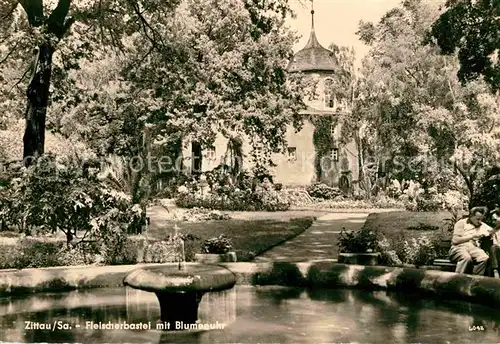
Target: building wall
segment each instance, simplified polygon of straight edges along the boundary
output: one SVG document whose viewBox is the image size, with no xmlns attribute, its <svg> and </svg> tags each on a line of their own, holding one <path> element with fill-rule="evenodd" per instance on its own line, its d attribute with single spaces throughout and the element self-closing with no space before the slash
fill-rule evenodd
<svg viewBox="0 0 500 344">
<path fill-rule="evenodd" d="M 316 152 L 313 140 L 314 126 L 311 122 L 307 121 L 299 132 L 295 132 L 295 128 L 291 127 L 287 130 L 287 136 L 288 148 L 286 154 L 274 154 L 272 157 L 274 162 L 277 166 L 271 170 L 275 183 L 281 183 L 287 186 L 301 186 L 308 185 L 317 180 L 316 173 Z M 357 181 L 359 175 L 357 163 L 357 154 L 354 142 L 351 142 L 344 147 L 339 147 L 339 157 L 338 162 L 334 162 L 328 157 L 323 159 L 323 169 L 320 181 L 332 186 L 336 186 L 343 171 L 352 171 L 348 178 L 352 182 Z M 228 140 L 220 134 L 216 138 L 214 150 L 203 150 L 202 167 L 202 172 L 210 171 L 223 162 L 223 158 L 227 151 Z M 242 167 L 247 170 L 252 169 L 253 163 L 250 155 L 251 149 L 249 142 L 244 139 L 243 146 L 243 156 Z M 192 162 L 191 156 L 192 154 L 189 143 L 183 150 L 184 161 L 184 165 L 190 169 Z"/>
<path fill-rule="evenodd" d="M 295 132 L 294 127 L 289 127 L 287 131 L 286 137 L 288 145 L 288 152 L 285 154 L 277 154 L 272 157 L 277 166 L 273 170 L 275 177 L 275 182 L 290 186 L 299 185 L 308 185 L 316 179 L 315 164 L 315 149 L 313 141 L 314 125 L 309 122 L 305 122 L 301 131 Z"/>
<path fill-rule="evenodd" d="M 286 154 L 275 154 L 271 157 L 277 166 L 272 169 L 275 183 L 281 183 L 287 186 L 303 186 L 308 185 L 317 180 L 315 163 L 316 155 L 313 138 L 315 128 L 311 122 L 306 121 L 299 133 L 291 126 L 287 129 L 286 137 L 288 148 Z M 356 147 L 354 141 L 343 147 L 338 147 L 339 158 L 337 163 L 325 158 L 320 180 L 329 185 L 338 185 L 339 179 L 343 171 L 352 171 L 348 176 L 351 183 L 356 182 L 359 176 Z M 202 167 L 202 172 L 210 171 L 223 162 L 223 158 L 227 151 L 228 139 L 219 134 L 215 141 L 214 149 L 207 149 L 203 150 Z M 331 73 L 324 72 L 310 73 L 310 77 L 317 81 L 316 96 L 312 99 L 305 99 L 306 105 L 315 109 L 322 110 L 335 110 L 340 104 L 334 101 L 334 108 L 331 108 L 325 98 L 325 78 L 332 77 Z M 243 139 L 243 155 L 242 168 L 248 170 L 254 166 L 250 155 L 251 147 L 248 140 Z M 188 142 L 183 150 L 184 164 L 189 170 L 192 165 L 192 155 L 191 146 Z M 334 135 L 339 135 L 341 127 L 337 127 Z"/>
</svg>

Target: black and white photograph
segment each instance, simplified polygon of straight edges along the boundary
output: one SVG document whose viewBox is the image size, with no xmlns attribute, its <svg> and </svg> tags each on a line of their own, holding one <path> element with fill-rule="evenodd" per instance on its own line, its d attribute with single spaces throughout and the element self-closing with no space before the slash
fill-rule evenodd
<svg viewBox="0 0 500 344">
<path fill-rule="evenodd" d="M 305 344 L 367 343 L 372 344 L 500 344 L 500 0 L 0 0 L 0 343 Z"/>
</svg>

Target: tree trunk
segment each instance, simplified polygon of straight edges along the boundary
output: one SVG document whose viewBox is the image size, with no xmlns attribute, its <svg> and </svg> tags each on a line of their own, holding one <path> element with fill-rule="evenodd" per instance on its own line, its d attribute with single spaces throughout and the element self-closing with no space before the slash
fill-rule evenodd
<svg viewBox="0 0 500 344">
<path fill-rule="evenodd" d="M 44 154 L 45 133 L 46 113 L 48 104 L 52 65 L 53 49 L 48 43 L 44 43 L 39 46 L 34 65 L 32 77 L 27 89 L 27 107 L 25 116 L 26 122 L 25 134 L 23 139 L 24 143 L 24 150 L 23 154 L 24 164 L 27 168 L 31 163 L 32 159 Z"/>
<path fill-rule="evenodd" d="M 358 153 L 358 184 L 363 190 L 364 186 L 364 180 L 365 178 L 364 173 L 364 162 L 363 149 L 361 141 L 361 139 L 359 135 L 355 134 L 355 142 Z"/>
</svg>

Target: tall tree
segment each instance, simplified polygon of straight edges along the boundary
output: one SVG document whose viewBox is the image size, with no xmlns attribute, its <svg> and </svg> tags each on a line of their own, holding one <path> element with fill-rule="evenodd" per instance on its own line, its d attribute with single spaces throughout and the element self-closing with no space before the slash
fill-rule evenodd
<svg viewBox="0 0 500 344">
<path fill-rule="evenodd" d="M 399 7 L 388 12 L 377 25 L 363 23 L 360 30 L 360 36 L 366 38 L 372 49 L 363 64 L 365 90 L 364 95 L 367 100 L 364 117 L 375 130 L 373 134 L 382 154 L 402 176 L 414 178 L 418 175 L 423 180 L 430 181 L 441 188 L 452 187 L 453 176 L 459 177 L 469 194 L 473 195 L 485 165 L 495 163 L 500 145 L 500 120 L 497 114 L 499 103 L 498 95 L 492 95 L 484 82 L 478 81 L 462 87 L 456 73 L 459 68 L 459 60 L 454 56 L 442 56 L 437 47 L 422 44 L 429 28 L 439 15 L 435 4 L 417 0 L 407 0 Z"/>
<path fill-rule="evenodd" d="M 66 43 L 66 54 L 61 55 L 66 69 L 77 67 L 77 59 L 85 55 L 90 55 L 99 43 L 122 49 L 122 37 L 124 33 L 141 32 L 155 48 L 162 49 L 162 43 L 157 34 L 154 25 L 149 22 L 159 16 L 168 16 L 178 1 L 141 0 L 78 1 L 58 0 L 54 7 L 51 1 L 35 0 L 3 0 L 0 2 L 1 30 L 0 43 L 7 51 L 0 61 L 32 56 L 29 70 L 29 80 L 26 91 L 27 104 L 25 113 L 26 127 L 24 138 L 24 157 L 27 165 L 31 158 L 44 153 L 44 147 L 47 109 L 50 97 L 54 54 Z M 23 76 L 28 75 L 27 71 Z"/>
<path fill-rule="evenodd" d="M 446 5 L 446 10 L 433 24 L 430 36 L 435 39 L 444 54 L 453 55 L 457 50 L 461 66 L 458 72 L 459 79 L 463 82 L 475 80 L 482 75 L 494 92 L 500 91 L 500 1 L 496 0 L 447 0 Z"/>
<path fill-rule="evenodd" d="M 297 38 L 285 25 L 286 12 L 277 4 L 286 4 L 286 1 L 273 1 L 256 4 L 252 1 L 226 0 L 208 0 L 198 1 L 188 0 L 179 7 L 173 20 L 164 24 L 165 33 L 175 45 L 175 51 L 182 51 L 182 58 L 175 63 L 167 52 L 151 52 L 144 63 L 131 65 L 126 76 L 131 82 L 132 92 L 142 92 L 144 101 L 157 111 L 151 112 L 147 120 L 155 126 L 155 134 L 166 139 L 172 134 L 171 130 L 182 133 L 185 141 L 196 141 L 205 146 L 213 143 L 218 132 L 230 139 L 246 136 L 261 143 L 265 152 L 281 152 L 286 145 L 284 134 L 289 124 L 300 126 L 299 110 L 303 108 L 303 76 L 287 75 L 286 68 L 293 51 L 293 45 Z M 139 55 L 149 53 L 143 50 L 142 45 L 135 43 Z"/>
</svg>

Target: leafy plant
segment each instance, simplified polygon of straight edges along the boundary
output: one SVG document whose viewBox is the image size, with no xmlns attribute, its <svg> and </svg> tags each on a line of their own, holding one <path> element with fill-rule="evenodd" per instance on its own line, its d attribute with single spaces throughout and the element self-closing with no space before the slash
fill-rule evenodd
<svg viewBox="0 0 500 344">
<path fill-rule="evenodd" d="M 112 189 L 100 180 L 95 170 L 89 167 L 81 168 L 79 162 L 66 159 L 58 162 L 53 155 L 44 155 L 35 161 L 29 168 L 23 169 L 21 176 L 13 179 L 4 194 L 2 211 L 11 224 L 16 226 L 27 235 L 63 232 L 66 237 L 69 256 L 73 247 L 90 255 L 101 254 L 105 263 L 114 264 L 126 261 L 136 263 L 123 255 L 127 250 L 127 233 L 139 233 L 144 226 L 145 214 L 140 206 L 132 203 L 129 197 Z"/>
<path fill-rule="evenodd" d="M 327 185 L 323 183 L 314 183 L 307 188 L 307 191 L 311 197 L 312 197 L 330 200 L 328 199 L 334 199 L 340 196 L 342 196 L 342 191 L 338 188 L 332 187 Z"/>
<path fill-rule="evenodd" d="M 419 266 L 426 265 L 431 265 L 436 258 L 440 258 L 447 257 L 448 248 L 442 246 L 441 241 L 443 237 L 441 233 L 431 234 L 433 235 L 424 234 L 417 237 L 409 237 L 403 231 L 389 238 L 384 236 L 380 239 L 378 246 L 380 251 L 383 264 L 390 265 L 411 264 Z"/>
<path fill-rule="evenodd" d="M 338 245 L 340 253 L 368 253 L 376 251 L 378 247 L 378 236 L 376 232 L 364 228 L 359 231 L 355 232 L 346 232 L 344 227 L 340 234 Z"/>
<path fill-rule="evenodd" d="M 407 227 L 407 230 L 413 230 L 426 231 L 430 231 L 439 230 L 439 226 L 435 226 L 423 223 L 420 222 L 417 226 L 411 226 Z"/>
<path fill-rule="evenodd" d="M 205 240 L 203 244 L 203 251 L 204 253 L 213 254 L 224 254 L 230 252 L 232 248 L 232 241 L 223 234 L 222 234 L 218 237 L 217 237 Z"/>
<path fill-rule="evenodd" d="M 284 211 L 289 209 L 290 203 L 271 187 L 267 188 L 262 187 L 252 186 L 251 177 L 245 173 L 240 173 L 234 185 L 228 175 L 215 170 L 207 174 L 207 181 L 210 188 L 208 192 L 201 192 L 200 182 L 192 181 L 178 188 L 179 194 L 176 200 L 176 205 L 183 208 L 201 208 L 213 210 L 254 211 Z"/>
</svg>

